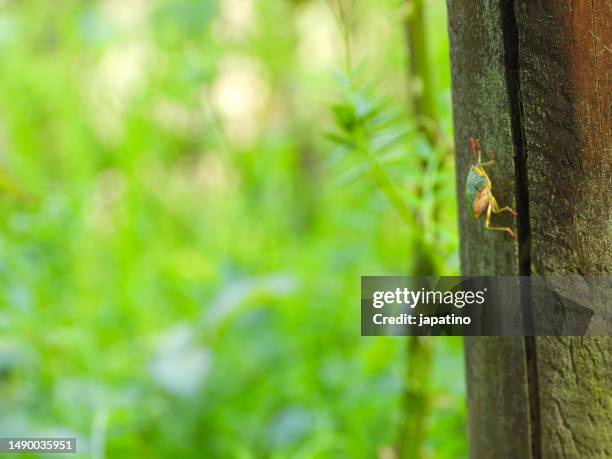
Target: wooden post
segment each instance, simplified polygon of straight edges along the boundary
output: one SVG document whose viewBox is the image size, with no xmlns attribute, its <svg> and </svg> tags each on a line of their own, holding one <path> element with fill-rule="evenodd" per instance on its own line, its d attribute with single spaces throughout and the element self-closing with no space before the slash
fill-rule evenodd
<svg viewBox="0 0 612 459">
<path fill-rule="evenodd" d="M 609 275 L 612 268 L 612 121 L 610 82 L 612 69 L 612 3 L 606 0 L 582 1 L 560 0 L 448 0 L 451 49 L 458 195 L 460 202 L 461 265 L 465 275 L 515 275 L 548 274 Z M 609 338 L 562 338 L 529 337 L 523 338 L 466 338 L 470 450 L 473 458 L 595 458 L 612 457 L 612 408 L 609 395 L 612 384 L 611 342 Z M 511 240 L 506 234 L 484 230 L 482 222 L 471 221 L 463 197 L 465 181 L 471 160 L 468 138 L 479 137 L 485 150 L 494 149 L 498 162 L 491 168 L 494 191 L 500 203 L 517 209 L 518 241 Z M 512 220 L 501 216 L 497 221 L 511 225 Z"/>
</svg>

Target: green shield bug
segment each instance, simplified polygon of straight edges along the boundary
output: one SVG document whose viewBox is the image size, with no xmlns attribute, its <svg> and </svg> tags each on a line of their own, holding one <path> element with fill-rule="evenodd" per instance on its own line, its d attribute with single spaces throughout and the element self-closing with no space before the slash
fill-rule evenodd
<svg viewBox="0 0 612 459">
<path fill-rule="evenodd" d="M 482 152 L 480 141 L 476 139 L 470 138 L 472 152 L 474 156 L 475 164 L 471 165 L 466 182 L 465 195 L 467 203 L 470 208 L 470 213 L 474 219 L 478 220 L 484 213 L 485 217 L 485 228 L 494 231 L 505 231 L 509 233 L 511 237 L 516 238 L 515 232 L 510 227 L 495 227 L 490 225 L 491 213 L 497 214 L 505 211 L 510 212 L 514 217 L 518 214 L 508 206 L 501 208 L 497 202 L 493 194 L 491 180 L 483 167 L 495 164 L 495 159 L 492 155 L 489 161 L 482 163 Z"/>
</svg>

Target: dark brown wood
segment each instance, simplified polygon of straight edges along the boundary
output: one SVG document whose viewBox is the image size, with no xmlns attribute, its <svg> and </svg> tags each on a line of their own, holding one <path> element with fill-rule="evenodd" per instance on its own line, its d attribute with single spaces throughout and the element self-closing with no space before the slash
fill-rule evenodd
<svg viewBox="0 0 612 459">
<path fill-rule="evenodd" d="M 610 80 L 612 68 L 612 2 L 607 0 L 587 1 L 522 1 L 516 4 L 519 43 L 519 57 L 522 119 L 527 157 L 531 243 L 531 269 L 534 274 L 572 274 L 601 275 L 610 273 L 612 266 L 612 108 Z M 609 338 L 537 338 L 535 344 L 540 440 L 539 453 L 543 457 L 574 457 L 587 458 L 612 457 L 612 408 L 608 394 L 612 389 L 611 342 Z"/>
<path fill-rule="evenodd" d="M 612 36 L 612 1 L 448 0 L 452 68 L 458 193 L 460 197 L 461 262 L 464 274 L 483 275 L 578 274 L 583 275 L 609 275 L 612 268 L 612 109 L 610 87 Z M 612 457 L 612 411 L 608 394 L 612 388 L 610 338 L 476 338 L 466 339 L 470 445 L 472 457 L 545 458 L 569 457 L 584 458 Z M 481 222 L 472 221 L 462 197 L 470 160 L 468 137 L 479 137 L 485 148 L 495 150 L 498 162 L 491 170 L 494 191 L 501 205 L 517 206 L 519 241 L 510 240 L 505 234 L 485 231 Z M 586 333 L 597 331 L 597 322 Z"/>
<path fill-rule="evenodd" d="M 598 275 L 610 272 L 612 264 L 612 101 L 611 97 L 612 59 L 612 4 L 609 0 L 587 1 L 523 1 L 518 3 L 517 11 L 520 53 L 519 58 L 525 139 L 528 154 L 529 210 L 532 233 L 531 259 L 533 272 L 538 274 L 569 273 Z"/>
</svg>

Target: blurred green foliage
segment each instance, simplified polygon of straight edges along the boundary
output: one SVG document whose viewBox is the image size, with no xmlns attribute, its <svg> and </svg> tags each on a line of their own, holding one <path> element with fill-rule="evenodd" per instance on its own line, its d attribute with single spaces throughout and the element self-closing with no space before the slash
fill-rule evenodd
<svg viewBox="0 0 612 459">
<path fill-rule="evenodd" d="M 417 216 L 414 225 L 407 224 L 370 175 L 359 174 L 360 159 L 335 161 L 338 146 L 323 137 L 335 125 L 329 107 L 344 97 L 332 73 L 342 67 L 342 41 L 328 5 L 319 1 L 189 0 L 0 1 L 0 435 L 77 435 L 82 458 L 373 458 L 395 444 L 402 410 L 402 376 L 408 357 L 402 338 L 360 338 L 358 306 L 360 274 L 409 274 L 415 234 L 433 235 L 427 246 L 441 274 L 457 273 L 453 162 L 441 159 L 417 131 L 408 112 L 384 166 Z M 394 103 L 381 109 L 386 114 L 407 111 L 406 55 L 403 38 L 404 3 L 394 0 L 354 2 L 354 53 L 378 94 L 391 96 Z M 434 406 L 428 425 L 427 449 L 431 457 L 462 457 L 466 452 L 462 343 L 456 338 L 435 341 L 435 366 L 430 388 Z M 443 1 L 435 0 L 427 6 L 432 40 L 429 52 L 436 67 L 441 127 L 450 134 L 450 87 Z M 447 204 L 435 232 L 427 231 L 432 197 L 419 191 L 430 179 L 436 182 L 435 198 Z M 436 161 L 434 179 L 421 166 Z"/>
</svg>

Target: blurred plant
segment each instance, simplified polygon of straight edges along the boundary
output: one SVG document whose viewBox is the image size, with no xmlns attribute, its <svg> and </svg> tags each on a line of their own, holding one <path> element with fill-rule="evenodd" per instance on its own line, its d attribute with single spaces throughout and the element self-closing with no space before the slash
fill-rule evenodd
<svg viewBox="0 0 612 459">
<path fill-rule="evenodd" d="M 343 36 L 346 57 L 344 73 L 338 77 L 342 87 L 341 99 L 330 106 L 337 131 L 326 136 L 338 146 L 331 162 L 350 156 L 358 158 L 348 170 L 345 177 L 355 180 L 368 171 L 375 180 L 378 186 L 401 217 L 413 239 L 409 273 L 416 276 L 430 276 L 444 274 L 447 258 L 458 249 L 455 243 L 445 246 L 441 242 L 447 225 L 442 216 L 449 213 L 447 201 L 455 202 L 451 159 L 452 143 L 444 132 L 438 119 L 428 55 L 423 3 L 419 1 L 407 1 L 406 33 L 410 64 L 408 68 L 409 100 L 397 108 L 389 101 L 373 95 L 377 83 L 358 84 L 364 65 L 353 70 L 351 59 L 350 20 L 350 4 L 342 0 L 329 2 Z M 407 339 L 407 362 L 404 381 L 404 406 L 397 445 L 398 457 L 414 459 L 423 457 L 431 402 L 428 386 L 433 365 L 434 352 L 432 340 L 425 337 L 412 336 Z M 408 186 L 398 186 L 404 181 L 408 181 Z M 446 254 L 441 248 L 450 249 Z"/>
<path fill-rule="evenodd" d="M 34 197 L 27 193 L 5 169 L 0 165 L 0 198 L 13 198 L 19 200 L 21 204 L 30 203 L 34 201 Z"/>
<path fill-rule="evenodd" d="M 332 108 L 337 132 L 328 134 L 328 138 L 339 146 L 334 155 L 334 162 L 349 154 L 358 155 L 357 163 L 350 168 L 345 177 L 355 180 L 368 171 L 375 180 L 377 185 L 403 220 L 406 227 L 414 237 L 412 260 L 405 254 L 413 275 L 431 275 L 435 273 L 434 262 L 435 252 L 428 249 L 429 238 L 426 227 L 421 225 L 424 196 L 415 193 L 411 195 L 407 193 L 407 187 L 401 188 L 397 184 L 401 177 L 395 179 L 390 169 L 392 165 L 397 172 L 400 163 L 413 172 L 405 175 L 413 181 L 425 180 L 427 163 L 407 153 L 410 142 L 419 137 L 419 132 L 409 124 L 407 113 L 399 108 L 393 108 L 389 102 L 371 97 L 368 89 L 358 90 L 354 82 L 358 71 L 339 78 L 343 88 L 343 99 L 333 104 Z M 402 453 L 407 428 L 426 425 L 428 400 L 423 395 L 426 387 L 424 383 L 427 379 L 431 369 L 432 351 L 430 344 L 419 337 L 409 337 L 408 342 L 408 364 L 406 374 L 405 405 L 403 409 L 398 450 Z M 410 434 L 411 452 L 420 451 L 425 440 L 424 427 L 418 427 Z M 413 188 L 424 189 L 423 182 Z"/>
<path fill-rule="evenodd" d="M 347 183 L 357 179 L 367 172 L 371 173 L 377 184 L 404 220 L 407 225 L 412 226 L 417 224 L 416 217 L 418 210 L 418 202 L 411 206 L 402 194 L 386 167 L 407 160 L 403 147 L 407 138 L 413 129 L 406 123 L 404 113 L 391 107 L 384 99 L 376 99 L 370 95 L 367 89 L 357 89 L 355 82 L 357 71 L 350 74 L 343 74 L 338 77 L 343 89 L 343 98 L 331 106 L 338 132 L 326 134 L 327 138 L 337 144 L 338 148 L 330 160 L 331 164 L 337 163 L 349 154 L 357 154 L 360 160 L 356 162 L 341 179 L 341 183 Z"/>
<path fill-rule="evenodd" d="M 388 14 L 398 0 L 358 0 L 360 16 L 345 8 L 347 27 L 344 37 L 335 38 L 335 24 L 325 5 L 319 1 L 191 0 L 88 1 L 56 6 L 51 2 L 4 2 L 0 15 L 0 138 L 0 205 L 0 432 L 78 437 L 84 457 L 281 458 L 370 458 L 392 442 L 399 423 L 404 355 L 398 339 L 361 340 L 353 333 L 359 323 L 353 307 L 360 271 L 382 271 L 405 265 L 410 248 L 404 232 L 418 234 L 431 208 L 421 163 L 433 164 L 434 157 L 401 105 L 372 95 L 390 89 L 384 84 L 365 90 L 351 62 L 358 54 L 356 47 L 375 28 L 377 66 L 368 67 L 391 76 L 388 84 L 403 87 L 393 43 L 401 43 L 401 29 Z M 321 174 L 321 132 L 326 121 L 320 99 L 333 90 L 328 73 L 342 40 L 355 51 L 345 58 L 348 110 L 338 109 L 351 134 L 368 148 L 344 151 L 337 167 L 351 171 L 341 179 L 369 185 L 360 175 L 380 167 L 414 216 L 414 224 L 388 225 L 400 215 L 381 206 L 379 196 L 367 187 L 368 199 L 355 201 L 355 187 L 334 188 L 329 174 Z M 429 382 L 441 409 L 432 411 L 432 427 L 445 434 L 430 437 L 439 458 L 455 457 L 465 443 L 462 386 L 446 376 L 463 372 L 459 341 L 440 350 L 442 370 Z M 31 205 L 17 197 L 17 187 L 35 197 Z M 394 141 L 383 134 L 397 128 L 407 130 Z M 447 67 L 447 54 L 435 61 Z"/>
<path fill-rule="evenodd" d="M 428 220 L 435 217 L 427 203 L 441 199 L 437 192 L 453 196 L 454 181 L 440 185 L 440 178 L 446 173 L 437 160 L 438 155 L 430 144 L 425 133 L 417 128 L 406 111 L 399 107 L 394 107 L 390 101 L 372 96 L 372 83 L 363 89 L 357 89 L 356 81 L 359 69 L 350 74 L 339 76 L 343 91 L 343 98 L 331 106 L 335 123 L 336 131 L 326 136 L 338 146 L 331 159 L 332 164 L 343 162 L 348 169 L 340 179 L 343 184 L 354 181 L 369 173 L 395 210 L 402 218 L 407 230 L 413 239 L 413 252 L 406 255 L 406 261 L 410 266 L 410 275 L 439 275 L 444 268 L 446 253 L 437 249 L 439 222 Z M 434 358 L 433 342 L 427 337 L 409 337 L 407 341 L 408 360 L 405 374 L 404 409 L 398 444 L 398 457 L 415 458 L 422 457 L 422 451 L 428 435 L 427 428 L 431 400 L 428 385 Z M 419 150 L 410 148 L 420 144 L 430 147 Z M 400 186 L 401 181 L 409 181 L 412 191 L 406 186 Z"/>
<path fill-rule="evenodd" d="M 328 2 L 334 13 L 342 33 L 346 55 L 344 71 L 338 74 L 337 78 L 341 86 L 340 98 L 331 105 L 336 132 L 327 133 L 326 137 L 336 144 L 337 148 L 330 158 L 330 165 L 346 169 L 339 180 L 342 185 L 361 179 L 368 172 L 375 180 L 377 185 L 404 221 L 413 240 L 413 261 L 409 271 L 414 275 L 432 275 L 456 271 L 451 261 L 457 250 L 456 232 L 449 225 L 448 213 L 455 207 L 455 196 L 452 158 L 450 154 L 452 144 L 441 128 L 432 108 L 422 115 L 416 110 L 408 111 L 408 104 L 377 95 L 377 81 L 362 82 L 367 61 L 353 69 L 351 60 L 350 19 L 350 3 L 340 0 Z M 415 107 L 424 106 L 417 96 Z"/>
</svg>

